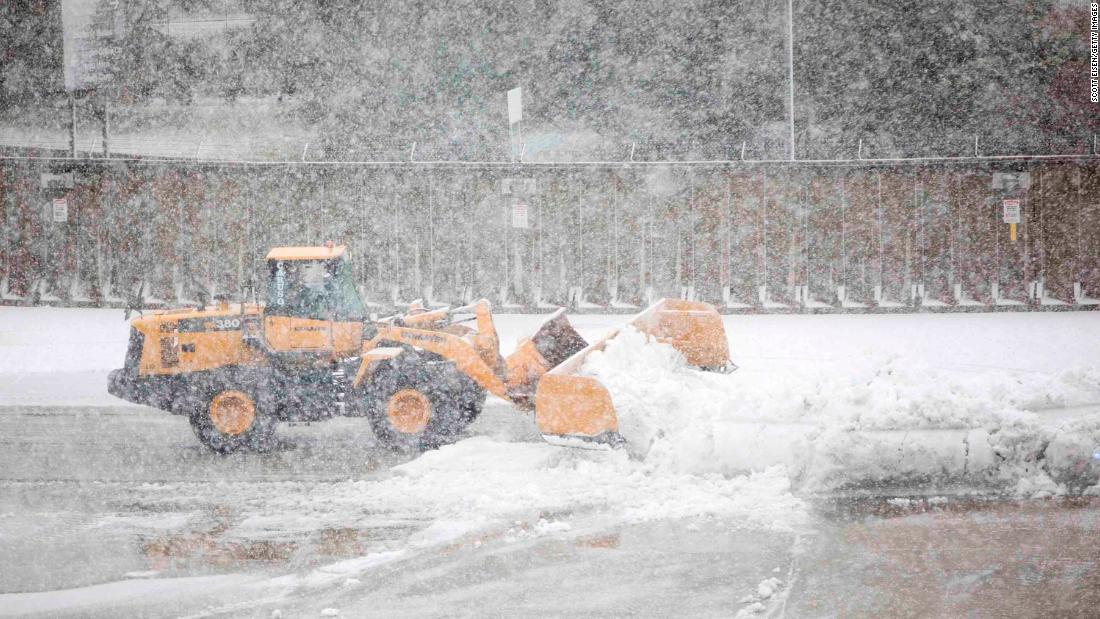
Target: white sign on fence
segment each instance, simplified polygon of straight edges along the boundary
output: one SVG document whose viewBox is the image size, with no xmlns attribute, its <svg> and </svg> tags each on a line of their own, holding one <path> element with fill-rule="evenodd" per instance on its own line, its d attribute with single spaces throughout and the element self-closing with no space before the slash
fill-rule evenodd
<svg viewBox="0 0 1100 619">
<path fill-rule="evenodd" d="M 67 198 L 61 197 L 63 198 L 54 198 L 52 201 L 52 221 L 56 223 L 66 223 L 68 219 L 68 209 Z"/>
<path fill-rule="evenodd" d="M 1000 189 L 1008 193 L 1028 189 L 1030 185 L 1030 174 L 1026 172 L 1012 173 L 1014 172 L 995 172 L 992 176 L 992 187 L 995 189 Z"/>
<path fill-rule="evenodd" d="M 508 120 L 510 125 L 518 123 L 522 120 L 522 89 L 519 87 L 507 91 Z"/>
<path fill-rule="evenodd" d="M 536 182 L 534 178 L 501 178 L 501 193 L 505 195 L 532 196 L 536 190 Z"/>
<path fill-rule="evenodd" d="M 74 176 L 72 172 L 62 174 L 46 173 L 45 172 L 40 174 L 40 187 L 44 189 L 71 188 L 74 186 Z"/>
<path fill-rule="evenodd" d="M 513 205 L 512 214 L 512 228 L 528 228 L 528 206 L 526 203 L 517 200 Z"/>
<path fill-rule="evenodd" d="M 1017 224 L 1021 223 L 1021 199 L 1005 199 L 1002 204 L 1003 206 L 1003 219 L 1004 223 L 1013 224 Z"/>
</svg>

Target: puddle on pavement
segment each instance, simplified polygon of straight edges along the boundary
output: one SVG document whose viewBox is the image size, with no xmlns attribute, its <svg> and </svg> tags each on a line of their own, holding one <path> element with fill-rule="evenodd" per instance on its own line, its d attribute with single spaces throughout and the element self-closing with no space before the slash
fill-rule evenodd
<svg viewBox="0 0 1100 619">
<path fill-rule="evenodd" d="M 306 531 L 283 532 L 274 537 L 248 539 L 231 533 L 236 518 L 231 508 L 216 505 L 210 511 L 210 525 L 161 534 L 139 536 L 137 542 L 150 571 L 183 575 L 275 568 L 301 569 L 342 559 L 361 556 L 377 550 L 390 541 L 404 539 L 420 526 L 391 524 L 368 527 L 329 527 Z"/>
<path fill-rule="evenodd" d="M 838 498 L 817 504 L 822 523 L 796 561 L 798 575 L 785 609 L 792 615 L 899 616 L 1093 616 L 1100 603 L 1100 497 L 1087 497 L 1015 500 L 981 497 Z"/>
<path fill-rule="evenodd" d="M 618 549 L 621 543 L 621 535 L 617 532 L 604 535 L 590 536 L 577 539 L 575 545 L 579 547 L 602 549 Z"/>
</svg>

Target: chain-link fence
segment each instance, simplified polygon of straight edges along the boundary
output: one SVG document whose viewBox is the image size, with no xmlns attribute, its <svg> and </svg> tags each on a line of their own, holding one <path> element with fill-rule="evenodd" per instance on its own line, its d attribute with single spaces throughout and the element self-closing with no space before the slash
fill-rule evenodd
<svg viewBox="0 0 1100 619">
<path fill-rule="evenodd" d="M 348 245 L 364 297 L 383 311 L 421 297 L 430 303 L 459 303 L 483 296 L 506 308 L 529 310 L 564 305 L 580 310 L 631 310 L 662 296 L 696 298 L 730 309 L 765 310 L 1087 306 L 1100 292 L 1100 162 L 1088 155 L 1079 158 L 952 161 L 886 164 L 853 160 L 829 165 L 801 163 L 654 164 L 639 156 L 633 164 L 463 164 L 425 163 L 355 164 L 271 162 L 261 164 L 43 159 L 9 159 L 0 164 L 3 233 L 0 260 L 0 295 L 5 303 L 159 306 L 200 302 L 219 295 L 240 296 L 254 284 L 262 287 L 262 259 L 269 247 L 334 242 Z M 1014 227 L 1006 223 L 1005 200 L 1020 199 L 1020 220 Z M 1024 180 L 1008 187 L 993 185 L 997 173 Z"/>
</svg>

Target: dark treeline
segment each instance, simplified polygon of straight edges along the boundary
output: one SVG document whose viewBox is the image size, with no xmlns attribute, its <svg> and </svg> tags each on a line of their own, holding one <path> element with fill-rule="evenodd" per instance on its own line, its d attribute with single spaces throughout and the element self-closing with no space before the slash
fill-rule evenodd
<svg viewBox="0 0 1100 619">
<path fill-rule="evenodd" d="M 462 156 L 478 156 L 496 150 L 508 139 L 503 92 L 519 84 L 525 88 L 525 131 L 528 136 L 553 134 L 572 141 L 675 144 L 679 155 L 728 156 L 747 140 L 758 155 L 783 156 L 787 138 L 787 7 L 773 0 L 607 0 L 588 2 L 577 0 L 351 2 L 343 0 L 257 0 L 178 2 L 163 0 L 113 0 L 123 17 L 112 56 L 113 85 L 103 88 L 124 107 L 155 99 L 187 103 L 199 98 L 231 101 L 253 97 L 283 97 L 288 121 L 318 132 L 330 153 L 368 151 L 380 143 L 443 143 Z M 860 139 L 871 154 L 968 154 L 977 135 L 986 154 L 1084 151 L 1100 128 L 1100 116 L 1088 101 L 1087 3 L 1046 0 L 807 1 L 794 1 L 796 131 L 799 157 L 852 156 Z M 25 109 L 62 98 L 60 2 L 41 0 L 5 2 L 0 9 L 0 109 Z M 165 23 L 191 15 L 248 15 L 247 24 L 194 36 L 175 36 Z"/>
</svg>

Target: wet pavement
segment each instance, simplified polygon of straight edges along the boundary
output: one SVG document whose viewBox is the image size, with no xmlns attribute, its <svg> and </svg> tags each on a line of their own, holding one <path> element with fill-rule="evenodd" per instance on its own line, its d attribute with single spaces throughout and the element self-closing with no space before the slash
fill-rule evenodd
<svg viewBox="0 0 1100 619">
<path fill-rule="evenodd" d="M 292 563 L 311 547 L 319 547 L 318 558 L 351 556 L 360 550 L 351 533 L 318 531 L 312 539 L 290 542 L 236 540 L 219 541 L 219 534 L 234 520 L 241 499 L 220 488 L 225 482 L 255 484 L 258 493 L 279 482 L 316 483 L 370 478 L 411 457 L 378 449 L 365 419 L 339 419 L 323 424 L 279 428 L 279 445 L 269 453 L 218 456 L 199 444 L 185 418 L 141 407 L 25 407 L 0 410 L 0 557 L 0 592 L 15 592 L 70 588 L 105 582 L 152 570 L 171 575 L 191 575 Z"/>
<path fill-rule="evenodd" d="M 1100 609 L 1100 498 L 1085 498 L 1006 501 L 988 498 L 904 498 L 842 501 L 821 507 L 822 518 L 805 551 L 795 556 L 796 574 L 786 608 L 788 616 L 995 617 L 1097 617 Z"/>
<path fill-rule="evenodd" d="M 1100 498 L 1015 501 L 957 492 L 948 496 L 814 497 L 808 525 L 789 532 L 759 532 L 719 518 L 615 524 L 583 513 L 543 514 L 410 552 L 411 544 L 433 521 L 394 514 L 349 512 L 355 517 L 297 521 L 282 513 L 265 522 L 268 498 L 296 493 L 306 505 L 315 489 L 352 480 L 373 480 L 411 458 L 379 450 L 364 420 L 351 419 L 280 429 L 281 445 L 271 453 L 218 457 L 197 444 L 185 419 L 138 407 L 6 408 L 0 415 L 0 594 L 52 592 L 0 604 L 0 615 L 46 609 L 51 616 L 269 616 L 277 608 L 287 616 L 317 616 L 325 608 L 341 608 L 341 615 L 423 616 L 428 615 L 499 616 L 536 614 L 729 616 L 758 609 L 761 616 L 1098 616 L 1100 599 Z M 534 440 L 528 418 L 496 403 L 470 431 L 511 440 Z M 568 521 L 571 526 L 546 534 L 533 534 L 545 521 Z M 90 587 L 73 606 L 56 591 Z M 106 589 L 138 582 L 134 597 L 119 597 Z M 335 576 L 314 583 L 302 575 L 318 572 Z M 110 599 L 94 607 L 80 606 L 98 594 Z M 325 567 L 350 564 L 346 574 Z M 158 583 L 172 587 L 163 591 L 148 588 Z"/>
</svg>

